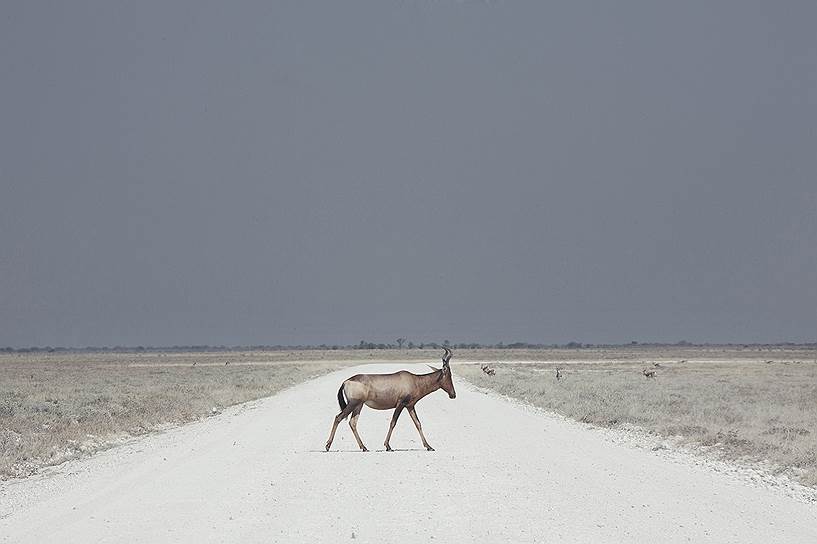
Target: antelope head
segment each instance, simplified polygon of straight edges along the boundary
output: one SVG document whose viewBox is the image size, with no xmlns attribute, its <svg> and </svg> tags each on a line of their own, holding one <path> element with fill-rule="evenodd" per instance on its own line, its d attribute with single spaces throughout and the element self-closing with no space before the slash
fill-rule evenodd
<svg viewBox="0 0 817 544">
<path fill-rule="evenodd" d="M 456 398 L 456 393 L 453 384 L 449 362 L 453 355 L 450 349 L 444 347 L 445 353 L 442 359 L 443 366 L 442 366 L 440 379 L 441 383 L 441 387 L 449 396 L 452 399 Z"/>
</svg>

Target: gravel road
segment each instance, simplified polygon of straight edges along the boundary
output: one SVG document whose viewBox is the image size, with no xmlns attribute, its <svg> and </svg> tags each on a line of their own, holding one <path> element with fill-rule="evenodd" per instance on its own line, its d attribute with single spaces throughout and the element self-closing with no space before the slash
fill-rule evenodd
<svg viewBox="0 0 817 544">
<path fill-rule="evenodd" d="M 457 381 L 457 398 L 451 401 L 444 392 L 435 392 L 416 406 L 428 440 L 438 451 L 425 452 L 408 414 L 402 415 L 391 442 L 397 452 L 382 451 L 390 414 L 364 408 L 358 428 L 371 453 L 360 453 L 346 422 L 339 429 L 331 453 L 322 450 L 337 408 L 336 392 L 341 380 L 359 372 L 389 372 L 401 368 L 423 373 L 425 366 L 381 364 L 343 370 L 297 386 L 272 397 L 234 408 L 200 422 L 134 440 L 87 459 L 73 461 L 30 479 L 0 484 L 0 543 L 196 542 L 408 542 L 412 541 L 487 542 L 760 542 L 817 543 L 817 505 L 786 496 L 781 490 L 761 485 L 690 462 L 676 462 L 656 452 L 611 440 L 602 432 L 483 393 Z"/>
</svg>

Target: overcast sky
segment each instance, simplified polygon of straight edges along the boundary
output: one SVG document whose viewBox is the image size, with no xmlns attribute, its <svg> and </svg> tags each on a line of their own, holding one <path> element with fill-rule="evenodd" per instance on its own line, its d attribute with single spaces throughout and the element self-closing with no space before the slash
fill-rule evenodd
<svg viewBox="0 0 817 544">
<path fill-rule="evenodd" d="M 817 2 L 771 2 L 377 1 L 258 2 L 4 2 L 0 17 L 0 346 L 345 343 L 367 340 L 584 342 L 677 341 L 768 342 L 817 340 Z"/>
</svg>

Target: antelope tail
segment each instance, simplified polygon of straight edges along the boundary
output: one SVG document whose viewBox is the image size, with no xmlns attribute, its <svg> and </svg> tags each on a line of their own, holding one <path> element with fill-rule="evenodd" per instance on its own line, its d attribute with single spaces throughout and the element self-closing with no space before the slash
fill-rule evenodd
<svg viewBox="0 0 817 544">
<path fill-rule="evenodd" d="M 347 403 L 344 398 L 344 394 L 343 389 L 344 389 L 344 385 L 342 384 L 339 389 L 338 392 L 337 396 L 339 404 L 339 406 L 342 412 L 347 406 Z"/>
</svg>

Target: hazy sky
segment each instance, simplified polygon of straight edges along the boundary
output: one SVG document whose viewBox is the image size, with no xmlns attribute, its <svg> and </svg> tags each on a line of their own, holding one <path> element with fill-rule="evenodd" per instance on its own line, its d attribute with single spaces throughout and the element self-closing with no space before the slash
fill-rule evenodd
<svg viewBox="0 0 817 544">
<path fill-rule="evenodd" d="M 817 328 L 817 2 L 779 2 L 372 1 L 258 2 L 4 2 L 0 17 L 0 346 L 300 343 L 417 340 L 566 342 L 691 341 L 816 341 Z"/>
</svg>

